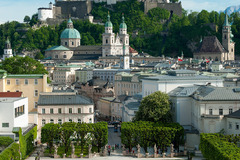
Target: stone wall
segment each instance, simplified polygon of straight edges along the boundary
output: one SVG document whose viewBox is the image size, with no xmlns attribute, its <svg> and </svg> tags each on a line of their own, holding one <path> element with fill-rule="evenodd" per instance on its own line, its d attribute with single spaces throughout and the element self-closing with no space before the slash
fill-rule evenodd
<svg viewBox="0 0 240 160">
<path fill-rule="evenodd" d="M 181 17 L 182 15 L 182 7 L 181 2 L 179 3 L 159 3 L 158 1 L 152 0 L 153 1 L 149 0 L 146 0 L 144 3 L 144 10 L 145 14 L 150 10 L 157 7 L 160 8 L 162 8 L 174 13 L 175 14 Z"/>
<path fill-rule="evenodd" d="M 69 18 L 69 16 L 77 18 L 83 19 L 85 15 L 90 13 L 92 9 L 92 2 L 90 1 L 57 1 L 55 5 L 56 6 L 55 9 L 54 13 L 55 13 L 54 17 Z"/>
</svg>

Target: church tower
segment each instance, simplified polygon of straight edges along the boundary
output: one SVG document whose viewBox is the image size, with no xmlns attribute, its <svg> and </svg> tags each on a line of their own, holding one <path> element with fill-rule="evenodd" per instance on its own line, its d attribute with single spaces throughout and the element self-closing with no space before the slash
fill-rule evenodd
<svg viewBox="0 0 240 160">
<path fill-rule="evenodd" d="M 122 15 L 122 23 L 120 24 L 119 31 L 120 42 L 124 45 L 125 45 L 125 53 L 129 55 L 129 35 L 127 33 L 127 26 L 125 22 L 124 15 Z"/>
<path fill-rule="evenodd" d="M 102 36 L 102 56 L 104 57 L 111 54 L 114 42 L 115 42 L 115 34 L 113 32 L 113 26 L 110 20 L 110 16 L 108 12 L 107 22 L 105 24 L 105 33 L 102 34 L 103 38 Z"/>
<path fill-rule="evenodd" d="M 225 49 L 228 52 L 224 55 L 224 59 L 225 61 L 228 60 L 234 60 L 235 58 L 235 42 L 233 42 L 232 37 L 233 39 L 233 35 L 231 30 L 231 26 L 228 21 L 228 17 L 226 12 L 225 17 L 225 19 L 222 31 L 222 44 Z"/>
<path fill-rule="evenodd" d="M 5 43 L 5 47 L 3 56 L 3 60 L 7 59 L 5 58 L 13 57 L 11 46 L 11 44 L 8 38 L 7 37 L 7 41 Z"/>
<path fill-rule="evenodd" d="M 125 43 L 124 45 L 123 43 L 123 55 L 120 59 L 120 67 L 123 69 L 130 69 L 130 62 L 129 53 L 124 52 L 126 51 Z"/>
</svg>

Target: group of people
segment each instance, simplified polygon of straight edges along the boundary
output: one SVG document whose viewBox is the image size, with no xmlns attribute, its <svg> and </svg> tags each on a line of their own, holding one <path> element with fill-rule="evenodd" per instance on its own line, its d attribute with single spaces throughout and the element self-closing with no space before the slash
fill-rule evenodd
<svg viewBox="0 0 240 160">
<path fill-rule="evenodd" d="M 110 157 L 111 151 L 112 149 L 113 153 L 115 149 L 119 149 L 119 144 L 115 144 L 115 145 L 110 146 L 112 145 L 108 145 L 108 154 Z"/>
</svg>

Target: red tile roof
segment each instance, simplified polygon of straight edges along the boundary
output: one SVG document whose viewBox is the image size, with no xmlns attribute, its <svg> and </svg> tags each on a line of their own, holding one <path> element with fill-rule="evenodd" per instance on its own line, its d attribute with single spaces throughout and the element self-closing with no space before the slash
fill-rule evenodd
<svg viewBox="0 0 240 160">
<path fill-rule="evenodd" d="M 22 97 L 22 92 L 0 92 L 0 97 Z"/>
<path fill-rule="evenodd" d="M 129 47 L 129 53 L 139 53 L 131 47 Z"/>
</svg>

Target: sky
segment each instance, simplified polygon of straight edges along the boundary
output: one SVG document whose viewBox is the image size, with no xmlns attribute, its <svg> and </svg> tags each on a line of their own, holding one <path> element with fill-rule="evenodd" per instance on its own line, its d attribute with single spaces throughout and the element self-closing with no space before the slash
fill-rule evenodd
<svg viewBox="0 0 240 160">
<path fill-rule="evenodd" d="M 48 7 L 48 5 L 50 1 L 54 2 L 54 0 L 0 0 L 0 24 L 10 21 L 17 20 L 15 21 L 23 22 L 24 17 L 27 15 L 31 17 L 33 14 L 37 13 L 37 9 L 40 7 Z M 240 5 L 240 0 L 181 0 L 183 8 L 186 10 L 191 11 L 200 11 L 204 9 L 210 11 L 214 10 L 217 11 L 222 11 L 226 9 L 227 7 L 231 6 Z"/>
</svg>

